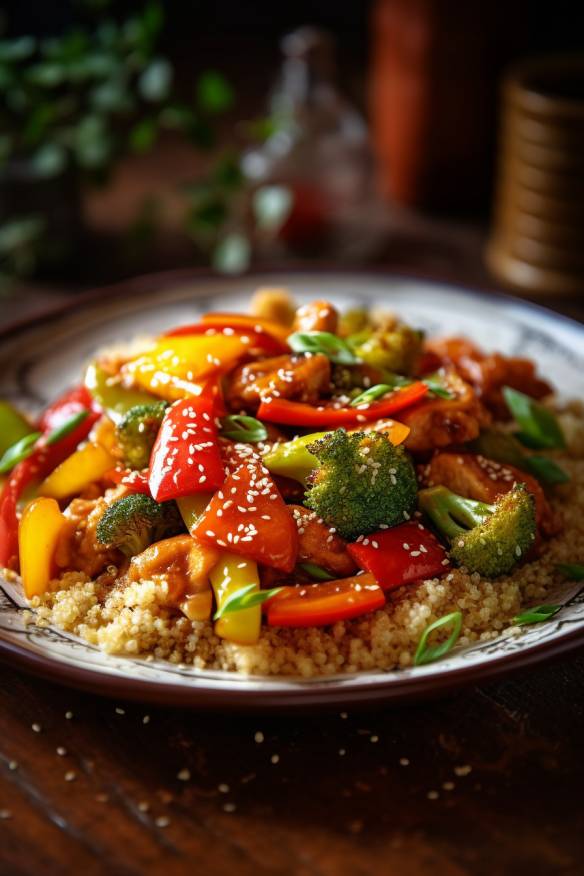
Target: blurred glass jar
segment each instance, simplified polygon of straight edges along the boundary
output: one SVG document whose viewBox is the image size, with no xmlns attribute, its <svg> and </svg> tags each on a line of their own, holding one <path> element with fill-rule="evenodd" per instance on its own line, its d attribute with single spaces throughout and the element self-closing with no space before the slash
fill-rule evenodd
<svg viewBox="0 0 584 876">
<path fill-rule="evenodd" d="M 371 167 L 366 126 L 361 116 L 341 95 L 336 86 L 333 42 L 329 35 L 315 28 L 304 27 L 286 36 L 281 45 L 284 57 L 280 78 L 270 97 L 269 112 L 272 131 L 263 144 L 245 153 L 242 160 L 242 169 L 251 188 L 254 211 L 258 218 L 257 249 L 278 248 L 308 254 L 320 253 L 337 233 L 351 223 L 353 214 L 371 194 Z M 270 235 L 270 229 L 277 229 L 277 235 Z"/>
</svg>

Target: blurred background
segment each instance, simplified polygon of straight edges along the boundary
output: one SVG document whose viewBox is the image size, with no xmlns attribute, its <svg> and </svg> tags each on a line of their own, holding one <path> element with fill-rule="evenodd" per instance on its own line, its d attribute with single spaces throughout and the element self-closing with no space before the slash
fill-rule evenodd
<svg viewBox="0 0 584 876">
<path fill-rule="evenodd" d="M 0 306 L 4 324 L 90 288 L 148 272 L 200 266 L 232 274 L 270 265 L 382 266 L 453 280 L 512 289 L 529 296 L 560 299 L 574 312 L 581 305 L 584 268 L 584 53 L 577 3 L 559 1 L 551 7 L 514 0 L 375 0 L 347 3 L 301 0 L 292 3 L 71 0 L 11 0 L 0 12 Z"/>
</svg>

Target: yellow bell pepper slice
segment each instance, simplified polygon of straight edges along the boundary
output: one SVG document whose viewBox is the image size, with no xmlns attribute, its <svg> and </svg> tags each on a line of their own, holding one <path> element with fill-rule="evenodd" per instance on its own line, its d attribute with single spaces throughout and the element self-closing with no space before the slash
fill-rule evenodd
<svg viewBox="0 0 584 876">
<path fill-rule="evenodd" d="M 183 497 L 176 500 L 180 512 L 186 527 L 191 534 L 197 523 L 200 517 L 206 509 L 212 497 L 212 493 L 199 493 L 192 496 Z"/>
<path fill-rule="evenodd" d="M 54 557 L 60 535 L 67 521 L 62 513 L 56 500 L 52 498 L 40 497 L 33 500 L 26 505 L 19 524 L 19 546 L 20 568 L 24 592 L 28 599 L 44 594 L 48 589 L 54 570 Z"/>
<path fill-rule="evenodd" d="M 235 554 L 224 551 L 220 556 L 218 563 L 210 572 L 210 578 L 218 609 L 221 608 L 228 597 L 241 588 L 252 584 L 256 585 L 253 592 L 260 589 L 259 575 L 256 562 Z M 232 642 L 243 645 L 249 645 L 254 644 L 258 641 L 261 627 L 261 607 L 260 605 L 226 614 L 215 623 L 215 633 L 220 637 Z"/>
<path fill-rule="evenodd" d="M 40 485 L 38 489 L 38 495 L 59 499 L 63 499 L 80 492 L 89 485 L 99 480 L 107 471 L 115 466 L 115 459 L 103 446 L 90 442 L 75 452 L 61 463 Z"/>
<path fill-rule="evenodd" d="M 211 336 L 204 335 L 169 337 L 158 340 L 153 348 L 136 359 L 125 364 L 121 372 L 135 384 L 152 392 L 161 398 L 171 401 L 200 394 L 200 382 L 212 375 L 232 368 L 248 348 L 237 335 L 229 336 L 219 334 Z"/>
</svg>

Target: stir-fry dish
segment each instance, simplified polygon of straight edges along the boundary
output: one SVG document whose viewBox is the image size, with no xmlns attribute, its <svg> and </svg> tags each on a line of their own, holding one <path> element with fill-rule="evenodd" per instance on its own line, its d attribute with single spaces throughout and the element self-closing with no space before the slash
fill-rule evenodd
<svg viewBox="0 0 584 876">
<path fill-rule="evenodd" d="M 0 564 L 8 581 L 20 582 L 30 606 L 29 623 L 58 626 L 106 650 L 208 668 L 257 673 L 313 675 L 428 664 L 458 644 L 467 644 L 552 617 L 562 606 L 545 601 L 562 580 L 584 578 L 584 416 L 580 402 L 559 404 L 547 379 L 530 360 L 484 352 L 464 337 L 429 338 L 391 313 L 354 309 L 340 314 L 329 301 L 316 300 L 298 307 L 285 290 L 263 289 L 252 298 L 251 314 L 211 313 L 153 339 L 99 352 L 76 384 L 33 421 L 7 402 L 0 402 Z"/>
</svg>

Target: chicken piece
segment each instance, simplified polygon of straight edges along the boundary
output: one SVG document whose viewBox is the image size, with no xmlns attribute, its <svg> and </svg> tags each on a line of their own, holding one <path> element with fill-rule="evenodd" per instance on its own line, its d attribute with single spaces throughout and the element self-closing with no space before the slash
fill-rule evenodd
<svg viewBox="0 0 584 876">
<path fill-rule="evenodd" d="M 508 420 L 510 415 L 502 393 L 502 388 L 507 385 L 539 400 L 552 392 L 551 386 L 537 376 L 535 364 L 527 359 L 504 356 L 498 353 L 486 355 L 468 340 L 460 338 L 449 338 L 428 342 L 427 347 L 428 354 L 438 357 L 440 365 L 454 367 L 461 377 L 472 385 L 483 403 L 497 420 Z"/>
<path fill-rule="evenodd" d="M 316 331 L 324 331 L 332 333 L 336 333 L 338 326 L 338 313 L 335 307 L 330 303 L 325 300 L 315 300 L 298 308 L 292 327 L 292 331 L 299 331 L 303 332 Z"/>
<path fill-rule="evenodd" d="M 280 356 L 244 364 L 233 372 L 226 396 L 232 411 L 257 407 L 262 399 L 273 396 L 311 403 L 315 402 L 330 388 L 330 363 L 328 358 L 322 354 L 307 356 L 300 354 Z"/>
<path fill-rule="evenodd" d="M 74 498 L 64 512 L 67 521 L 60 537 L 55 556 L 56 565 L 61 569 L 68 569 L 83 572 L 92 579 L 110 565 L 119 565 L 124 559 L 117 549 L 107 548 L 97 540 L 96 533 L 97 524 L 110 503 L 125 493 L 125 488 L 121 488 L 121 492 L 117 489 L 108 491 L 107 495 L 94 498 Z"/>
<path fill-rule="evenodd" d="M 134 581 L 153 580 L 162 587 L 166 597 L 165 602 L 169 607 L 180 607 L 187 616 L 191 616 L 192 602 L 200 597 L 211 605 L 211 597 L 209 572 L 218 561 L 219 551 L 211 547 L 202 545 L 189 535 L 185 534 L 162 540 L 151 545 L 140 554 L 132 558 L 126 577 L 125 584 Z"/>
<path fill-rule="evenodd" d="M 341 537 L 337 535 L 335 529 L 320 521 L 316 513 L 301 506 L 292 504 L 288 506 L 297 524 L 299 540 L 299 550 L 298 554 L 299 562 L 311 562 L 325 569 L 336 577 L 347 577 L 355 573 L 358 568 L 346 550 L 346 543 Z"/>
<path fill-rule="evenodd" d="M 292 325 L 295 315 L 295 305 L 294 300 L 288 290 L 284 288 L 261 287 L 257 289 L 252 298 L 250 306 L 250 312 L 255 316 L 275 322 L 287 327 Z"/>
<path fill-rule="evenodd" d="M 461 379 L 456 373 L 451 371 L 447 375 L 445 384 L 454 395 L 452 399 L 435 398 L 423 401 L 399 413 L 399 420 L 410 428 L 410 433 L 405 442 L 406 449 L 414 453 L 422 453 L 456 444 L 461 444 L 474 439 L 478 436 L 481 427 L 490 423 L 490 416 L 476 396 L 472 387 Z"/>
<path fill-rule="evenodd" d="M 536 522 L 541 533 L 549 537 L 558 531 L 558 523 L 552 510 L 538 481 L 530 475 L 510 465 L 504 465 L 479 455 L 467 453 L 447 453 L 436 454 L 428 465 L 423 468 L 422 476 L 427 486 L 442 485 L 462 496 L 490 504 L 494 503 L 497 497 L 510 491 L 516 483 L 524 483 L 530 493 L 534 496 L 536 507 Z"/>
</svg>

